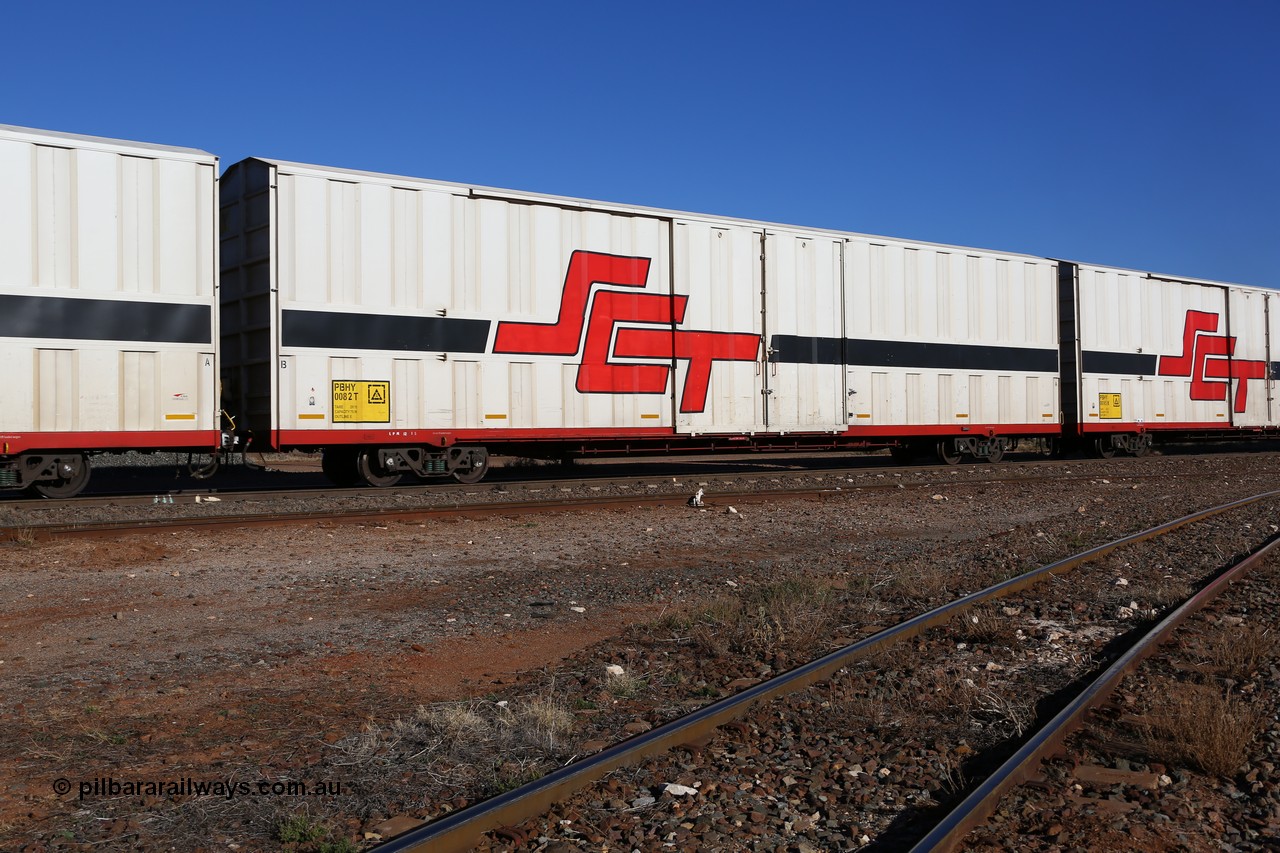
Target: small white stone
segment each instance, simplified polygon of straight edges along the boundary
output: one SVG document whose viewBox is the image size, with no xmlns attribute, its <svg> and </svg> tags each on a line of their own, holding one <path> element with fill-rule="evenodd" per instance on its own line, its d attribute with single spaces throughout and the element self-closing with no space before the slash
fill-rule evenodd
<svg viewBox="0 0 1280 853">
<path fill-rule="evenodd" d="M 676 796 L 689 796 L 696 795 L 698 792 L 696 788 L 691 787 L 675 783 L 667 783 L 664 788 L 664 792 Z"/>
<path fill-rule="evenodd" d="M 1128 580 L 1122 577 L 1115 580 L 1115 585 L 1120 586 L 1125 586 L 1129 585 Z"/>
<path fill-rule="evenodd" d="M 626 672 L 622 666 L 615 664 L 606 665 L 606 673 L 611 676 L 621 676 Z"/>
<path fill-rule="evenodd" d="M 573 612 L 580 613 L 585 613 L 586 608 L 579 606 L 575 606 L 570 608 Z"/>
</svg>

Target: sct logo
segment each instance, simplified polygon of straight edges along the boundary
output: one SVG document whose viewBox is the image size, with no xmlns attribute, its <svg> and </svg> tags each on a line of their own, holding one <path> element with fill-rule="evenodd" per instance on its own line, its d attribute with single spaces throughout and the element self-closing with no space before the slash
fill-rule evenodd
<svg viewBox="0 0 1280 853">
<path fill-rule="evenodd" d="M 752 333 L 727 333 L 676 328 L 684 319 L 688 297 L 592 287 L 644 288 L 651 259 L 574 251 L 570 258 L 556 323 L 499 322 L 492 352 L 506 354 L 581 356 L 575 387 L 581 393 L 665 393 L 673 359 L 687 360 L 688 368 L 678 407 L 681 413 L 697 413 L 705 410 L 712 365 L 717 361 L 756 361 L 761 337 Z M 667 364 L 612 363 L 609 357 L 660 360 Z"/>
<path fill-rule="evenodd" d="M 1159 356 L 1157 368 L 1158 376 L 1190 377 L 1190 399 L 1198 401 L 1226 401 L 1232 379 L 1239 379 L 1233 403 L 1233 412 L 1240 413 L 1246 412 L 1249 379 L 1266 379 L 1268 374 L 1267 362 L 1258 360 L 1244 360 L 1233 358 L 1237 337 L 1213 334 L 1218 328 L 1219 314 L 1189 310 L 1185 317 L 1182 354 L 1177 356 Z"/>
</svg>

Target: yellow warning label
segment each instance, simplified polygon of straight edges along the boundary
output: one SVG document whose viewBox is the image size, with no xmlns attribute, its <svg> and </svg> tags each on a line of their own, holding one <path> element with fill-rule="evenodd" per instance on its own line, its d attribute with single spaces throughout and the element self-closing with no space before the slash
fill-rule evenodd
<svg viewBox="0 0 1280 853">
<path fill-rule="evenodd" d="M 1099 393 L 1099 414 L 1101 419 L 1122 419 L 1121 393 Z"/>
<path fill-rule="evenodd" d="M 332 384 L 332 419 L 334 423 L 390 423 L 390 381 L 334 380 Z"/>
</svg>

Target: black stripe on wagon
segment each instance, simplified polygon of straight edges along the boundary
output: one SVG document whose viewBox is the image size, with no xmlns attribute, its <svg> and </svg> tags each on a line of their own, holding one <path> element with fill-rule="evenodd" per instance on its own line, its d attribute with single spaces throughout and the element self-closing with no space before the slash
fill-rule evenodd
<svg viewBox="0 0 1280 853">
<path fill-rule="evenodd" d="M 205 305 L 21 295 L 0 295 L 0 337 L 201 344 L 211 344 L 213 319 L 211 306 Z"/>
<path fill-rule="evenodd" d="M 1158 356 L 1151 354 L 1123 353 L 1098 351 L 1082 351 L 1081 368 L 1082 373 L 1117 374 L 1147 376 L 1155 374 Z"/>
<path fill-rule="evenodd" d="M 1058 353 L 1056 349 L 851 339 L 774 335 L 771 340 L 770 361 L 786 363 L 878 366 L 921 369 L 1053 372 L 1058 369 Z"/>
<path fill-rule="evenodd" d="M 491 324 L 490 320 L 429 317 L 410 317 L 316 311 L 284 310 L 282 322 L 282 346 L 336 349 L 485 353 Z"/>
</svg>

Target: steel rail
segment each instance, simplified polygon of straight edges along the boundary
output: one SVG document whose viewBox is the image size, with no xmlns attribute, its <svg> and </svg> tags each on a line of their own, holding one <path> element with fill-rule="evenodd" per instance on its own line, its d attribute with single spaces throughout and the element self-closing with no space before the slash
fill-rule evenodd
<svg viewBox="0 0 1280 853">
<path fill-rule="evenodd" d="M 354 523 L 376 520 L 408 521 L 446 515 L 523 514 L 540 511 L 594 509 L 621 506 L 661 506 L 687 502 L 688 490 L 703 484 L 716 485 L 712 479 L 700 479 L 696 482 L 682 483 L 680 491 L 657 491 L 627 495 L 594 495 L 590 497 L 531 500 L 491 500 L 462 503 L 442 503 L 415 507 L 222 514 L 164 518 L 31 524 L 11 523 L 0 528 L 0 542 L 20 536 L 41 538 L 57 535 L 91 535 L 166 529 L 265 526 L 315 522 Z M 951 482 L 863 483 L 846 488 L 838 485 L 797 488 L 767 488 L 744 491 L 717 492 L 707 498 L 706 508 L 715 508 L 731 502 L 740 505 L 760 503 L 774 497 L 789 498 L 815 497 L 821 499 L 883 489 L 943 489 L 948 487 L 1030 483 L 1039 481 L 1096 480 L 1096 476 L 1082 475 L 1065 478 L 1051 475 L 1037 475 Z M 239 499 L 246 500 L 250 494 L 258 498 L 341 498 L 382 496 L 364 489 L 352 493 L 318 490 L 304 494 L 288 492 L 243 493 Z M 1160 478 L 1165 474 L 1133 475 L 1126 480 Z M 592 480 L 573 484 L 590 488 Z M 643 478 L 642 485 L 654 478 Z M 434 496 L 448 493 L 427 492 Z"/>
<path fill-rule="evenodd" d="M 1002 797 L 1017 785 L 1027 781 L 1037 769 L 1041 761 L 1061 748 L 1068 736 L 1083 725 L 1085 714 L 1111 694 L 1124 676 L 1133 671 L 1191 615 L 1216 597 L 1221 591 L 1271 553 L 1280 543 L 1280 537 L 1273 537 L 1267 544 L 1223 572 L 1144 635 L 1043 727 L 953 810 L 927 835 L 912 848 L 912 853 L 945 853 L 954 849 L 968 833 L 982 824 L 997 808 Z"/>
<path fill-rule="evenodd" d="M 746 714 L 754 705 L 829 679 L 840 669 L 883 648 L 941 624 L 979 603 L 999 599 L 1071 570 L 1122 547 L 1147 540 L 1219 514 L 1280 495 L 1279 489 L 1206 509 L 1093 548 L 994 585 L 917 616 L 854 643 L 786 673 L 750 687 L 668 723 L 609 747 L 594 755 L 555 770 L 539 780 L 414 828 L 373 848 L 381 853 L 408 851 L 451 853 L 472 849 L 478 836 L 495 829 L 517 824 L 548 810 L 552 805 L 612 771 L 686 743 L 697 742 L 724 725 Z"/>
<path fill-rule="evenodd" d="M 169 529 L 265 526 L 307 523 L 344 523 L 409 521 L 445 516 L 499 514 L 520 514 L 553 510 L 575 510 L 609 508 L 624 505 L 652 506 L 688 502 L 684 494 L 663 495 L 599 496 L 590 498 L 543 501 L 510 501 L 439 505 L 398 509 L 386 508 L 334 511 L 312 511 L 242 515 L 221 515 L 126 521 L 89 522 L 35 525 L 0 528 L 0 540 L 22 534 L 39 538 L 54 535 L 95 535 Z M 761 502 L 772 496 L 792 497 L 816 494 L 810 490 L 777 490 L 748 494 L 719 496 L 741 503 Z"/>
<path fill-rule="evenodd" d="M 67 507 L 149 505 L 156 501 L 186 503 L 213 497 L 223 502 L 284 498 L 369 497 L 466 494 L 496 490 L 525 491 L 568 487 L 581 488 L 599 484 L 644 486 L 655 481 L 668 485 L 673 478 L 685 486 L 715 485 L 762 477 L 779 480 L 834 477 L 943 474 L 959 471 L 991 470 L 992 474 L 1042 466 L 1057 468 L 1066 466 L 1111 463 L 1135 466 L 1145 460 L 1131 459 L 1116 460 L 1034 458 L 1023 460 L 1006 460 L 996 468 L 987 469 L 982 466 L 846 464 L 834 467 L 768 469 L 776 460 L 760 461 L 755 469 L 692 471 L 684 470 L 623 475 L 612 473 L 568 479 L 504 479 L 494 474 L 479 484 L 461 484 L 450 481 L 406 483 L 390 487 L 301 486 L 286 488 L 219 487 L 137 491 L 85 495 L 62 499 L 0 495 L 0 508 L 36 511 Z M 983 484 L 1025 482 L 1049 479 L 1069 481 L 1095 479 L 1105 475 L 1097 473 L 1061 476 L 1052 474 L 1010 475 L 980 479 L 967 478 L 958 482 Z M 1108 475 L 1131 480 L 1159 479 L 1180 474 L 1112 472 Z M 894 488 L 895 484 L 865 483 L 857 488 Z M 746 466 L 750 464 L 736 459 L 726 464 Z M 285 476 L 315 473 L 288 471 Z"/>
</svg>

